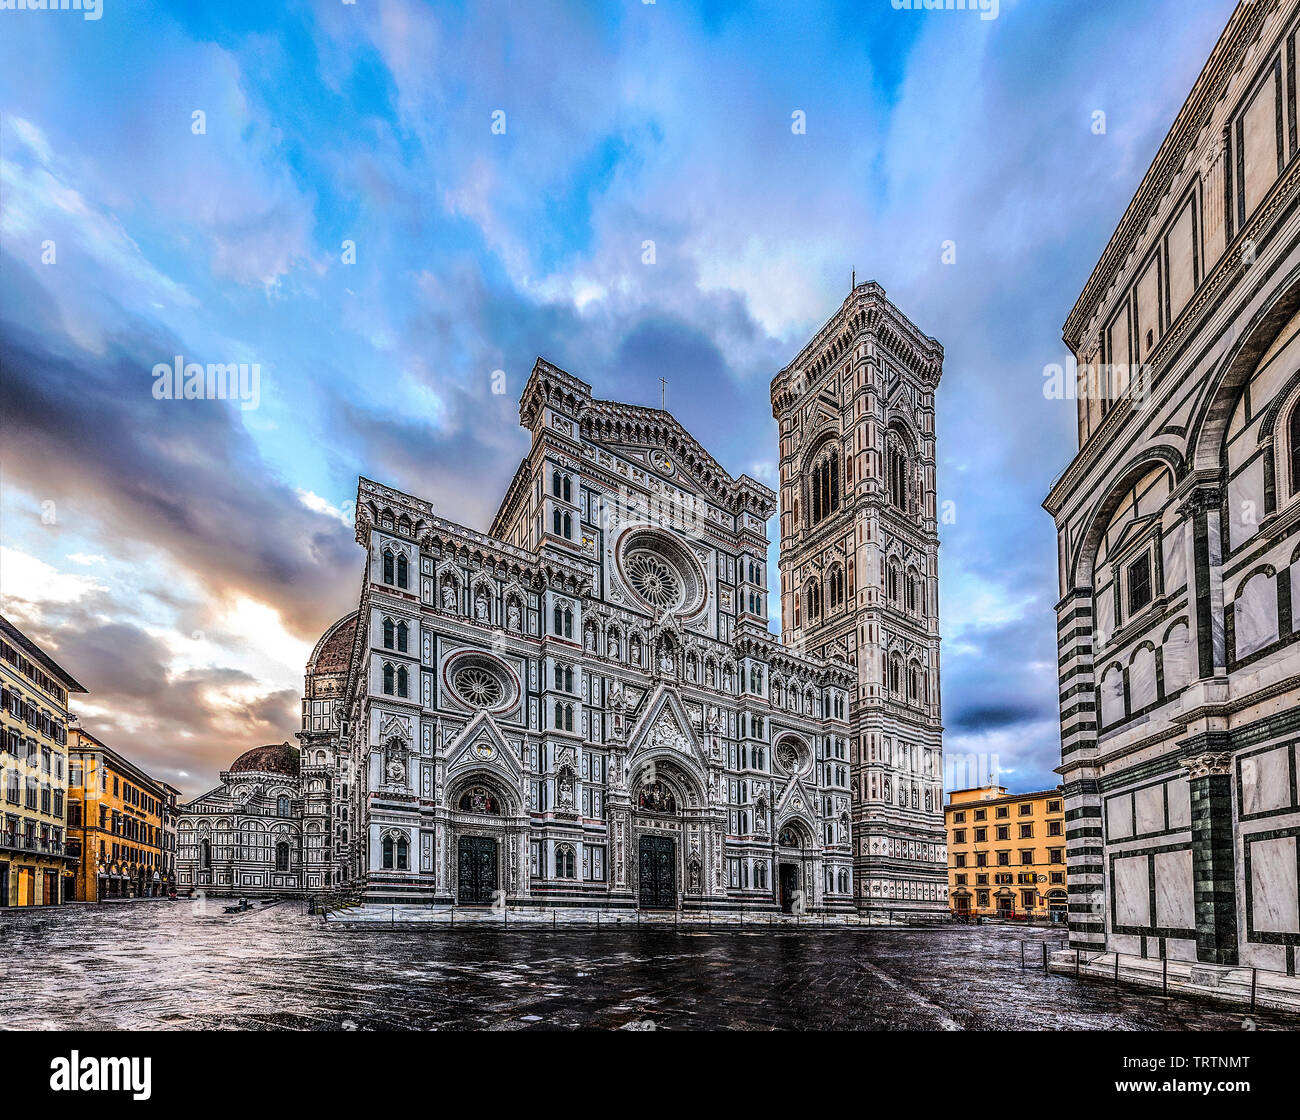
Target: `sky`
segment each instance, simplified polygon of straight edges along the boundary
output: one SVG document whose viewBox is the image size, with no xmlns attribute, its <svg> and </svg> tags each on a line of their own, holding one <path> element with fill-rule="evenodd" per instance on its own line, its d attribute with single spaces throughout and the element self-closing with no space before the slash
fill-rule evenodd
<svg viewBox="0 0 1300 1120">
<path fill-rule="evenodd" d="M 350 525 L 358 473 L 430 499 L 440 515 L 485 530 L 527 444 L 516 401 L 538 354 L 591 383 L 597 397 L 657 406 L 664 376 L 669 408 L 729 471 L 776 485 L 778 448 L 767 386 L 848 295 L 851 275 L 872 280 L 946 352 L 937 412 L 940 502 L 952 502 L 940 549 L 943 718 L 949 758 L 979 760 L 947 777 L 958 788 L 995 776 L 1016 791 L 1055 786 L 1059 752 L 1054 606 L 1058 598 L 1053 524 L 1040 503 L 1075 451 L 1074 403 L 1045 398 L 1043 368 L 1066 357 L 1060 328 L 1233 9 L 1227 0 L 1153 0 L 1140 4 L 1002 0 L 992 20 L 977 12 L 896 10 L 891 0 L 756 2 L 305 0 L 203 4 L 102 0 L 95 20 L 78 11 L 0 11 L 0 608 L 90 689 L 73 703 L 84 727 L 191 796 L 242 751 L 298 731 L 303 668 L 319 633 L 357 604 L 363 558 Z M 177 362 L 255 364 L 258 390 L 239 400 L 159 400 L 154 367 Z"/>
</svg>

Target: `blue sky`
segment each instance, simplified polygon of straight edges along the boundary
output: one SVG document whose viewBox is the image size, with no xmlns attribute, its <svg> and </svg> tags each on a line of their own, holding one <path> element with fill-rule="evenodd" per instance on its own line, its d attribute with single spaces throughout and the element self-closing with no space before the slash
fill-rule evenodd
<svg viewBox="0 0 1300 1120">
<path fill-rule="evenodd" d="M 992 756 L 1013 789 L 1056 784 L 1055 534 L 1039 502 L 1074 451 L 1072 404 L 1043 398 L 1043 367 L 1064 357 L 1060 326 L 1233 8 L 1226 0 L 1125 5 L 1003 0 L 992 21 L 973 13 L 895 11 L 890 2 L 422 3 L 411 0 L 190 4 L 105 0 L 98 21 L 74 12 L 0 12 L 0 592 L 4 608 L 92 689 L 76 703 L 86 726 L 191 794 L 243 749 L 296 731 L 302 667 L 319 631 L 356 604 L 361 558 L 347 521 L 358 472 L 432 498 L 442 515 L 484 528 L 527 445 L 517 425 L 517 395 L 538 353 L 585 379 L 600 396 L 653 405 L 666 376 L 669 406 L 729 470 L 774 483 L 776 442 L 767 383 L 848 294 L 850 272 L 876 281 L 947 353 L 938 406 L 940 499 L 956 503 L 940 549 L 944 711 L 948 752 Z M 259 364 L 260 405 L 154 400 L 152 367 L 175 359 Z M 496 369 L 506 371 L 506 394 L 490 392 Z"/>
</svg>

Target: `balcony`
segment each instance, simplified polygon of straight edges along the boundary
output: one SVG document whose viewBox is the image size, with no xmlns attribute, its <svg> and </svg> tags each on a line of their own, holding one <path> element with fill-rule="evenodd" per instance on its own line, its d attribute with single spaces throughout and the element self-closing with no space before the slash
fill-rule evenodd
<svg viewBox="0 0 1300 1120">
<path fill-rule="evenodd" d="M 31 837 L 8 831 L 0 831 L 0 850 L 24 852 L 57 856 L 65 856 L 65 843 L 48 840 L 42 840 L 37 837 Z"/>
</svg>

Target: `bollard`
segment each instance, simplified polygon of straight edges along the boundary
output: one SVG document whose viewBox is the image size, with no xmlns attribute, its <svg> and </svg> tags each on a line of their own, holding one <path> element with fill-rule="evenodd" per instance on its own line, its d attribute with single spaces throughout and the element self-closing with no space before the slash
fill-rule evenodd
<svg viewBox="0 0 1300 1120">
<path fill-rule="evenodd" d="M 1115 953 L 1114 970 L 1114 985 L 1118 987 L 1119 979 L 1119 970 L 1120 956 L 1117 950 Z"/>
<path fill-rule="evenodd" d="M 1045 973 L 1048 971 L 1048 947 L 1046 942 L 1043 942 L 1041 946 L 1042 952 L 1042 961 L 1043 969 Z"/>
<path fill-rule="evenodd" d="M 1080 950 L 1076 946 L 1076 978 L 1078 978 L 1080 974 Z"/>
<path fill-rule="evenodd" d="M 1024 942 L 1022 939 L 1019 943 L 1020 947 L 1020 954 L 1021 958 L 1020 965 L 1022 971 L 1025 967 Z"/>
<path fill-rule="evenodd" d="M 1251 1012 L 1254 1013 L 1256 1009 L 1257 989 L 1257 968 L 1252 966 L 1251 998 L 1250 1007 Z"/>
<path fill-rule="evenodd" d="M 1168 996 L 1168 956 L 1162 957 L 1162 994 Z"/>
</svg>

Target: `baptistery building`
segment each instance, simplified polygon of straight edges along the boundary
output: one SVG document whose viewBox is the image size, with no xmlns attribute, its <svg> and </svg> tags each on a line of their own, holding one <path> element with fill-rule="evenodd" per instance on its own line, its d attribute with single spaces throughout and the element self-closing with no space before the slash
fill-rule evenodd
<svg viewBox="0 0 1300 1120">
<path fill-rule="evenodd" d="M 1300 940 L 1298 746 L 1300 719 L 1300 312 L 1300 142 L 1296 58 L 1300 3 L 1240 4 L 1228 24 L 1065 324 L 1065 338 L 1078 364 L 1063 384 L 1077 413 L 1078 451 L 1045 500 L 1058 532 L 1060 703 L 1072 946 L 1118 953 L 1137 969 L 1143 960 L 1191 963 L 1201 983 L 1243 983 L 1271 983 L 1269 972 L 1294 977 Z"/>
</svg>

